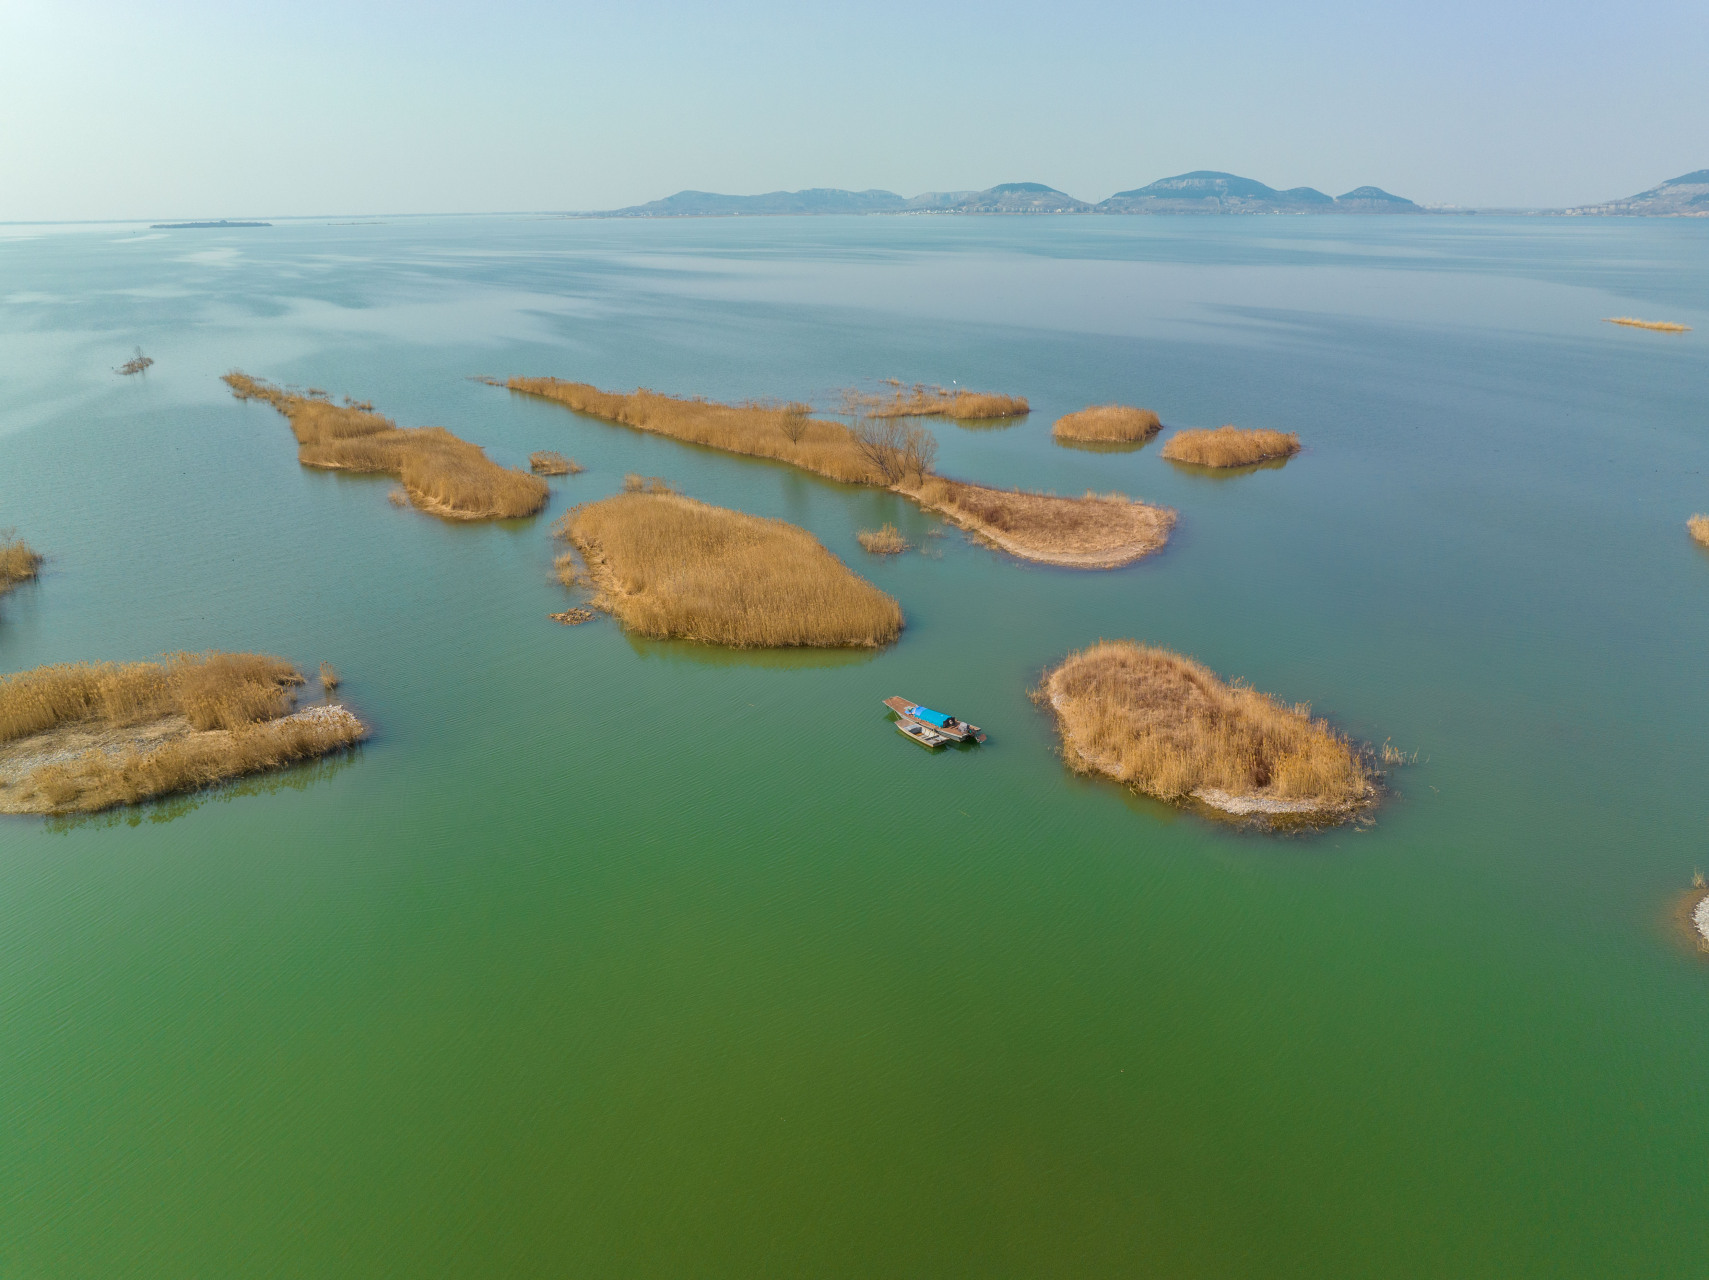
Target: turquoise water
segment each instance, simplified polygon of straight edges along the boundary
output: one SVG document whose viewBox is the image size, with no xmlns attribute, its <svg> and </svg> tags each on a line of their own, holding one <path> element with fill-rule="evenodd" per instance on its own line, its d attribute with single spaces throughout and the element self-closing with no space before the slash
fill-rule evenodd
<svg viewBox="0 0 1709 1280">
<path fill-rule="evenodd" d="M 354 756 L 272 779 L 92 821 L 0 820 L 0 1276 L 1701 1276 L 1708 1189 L 1709 967 L 1670 931 L 1669 906 L 1709 858 L 1702 765 L 1709 748 L 1709 560 L 1683 529 L 1709 502 L 1709 224 L 1485 219 L 868 219 L 639 223 L 470 218 L 205 232 L 6 228 L 0 243 L 0 518 L 51 556 L 41 580 L 0 600 L 0 668 L 224 646 L 334 662 L 377 735 Z M 1003 430 L 936 425 L 945 474 L 1065 491 L 1122 489 L 1181 511 L 1164 554 L 1109 574 L 1033 567 L 979 548 L 897 499 L 603 425 L 468 379 L 518 372 L 713 396 L 812 398 L 889 376 L 1028 395 L 1034 414 Z M 1028 689 L 1066 651 L 1116 635 L 1170 646 L 1412 753 L 1371 828 L 1278 839 L 1219 826 L 1065 772 Z M 737 654 L 627 639 L 608 619 L 563 629 L 547 526 L 567 505 L 616 490 L 625 471 L 667 476 L 696 497 L 798 522 L 903 603 L 908 631 L 882 655 Z M 463 528 L 388 505 L 389 480 L 305 471 L 277 414 L 232 400 L 217 379 L 228 368 L 371 400 L 405 425 L 444 424 L 509 464 L 554 447 L 584 463 L 538 520 Z M 1060 412 L 1113 399 L 1155 407 L 1168 425 L 1297 429 L 1307 449 L 1284 467 L 1226 479 L 1176 471 L 1157 454 L 1060 449 L 1048 435 Z M 931 757 L 889 729 L 879 699 L 896 692 L 946 705 L 992 731 L 987 747 Z M 867 558 L 853 533 L 890 519 L 930 554 Z M 1600 324 L 1627 313 L 1697 326 L 1681 338 Z M 110 373 L 138 344 L 159 362 L 142 378 Z"/>
</svg>

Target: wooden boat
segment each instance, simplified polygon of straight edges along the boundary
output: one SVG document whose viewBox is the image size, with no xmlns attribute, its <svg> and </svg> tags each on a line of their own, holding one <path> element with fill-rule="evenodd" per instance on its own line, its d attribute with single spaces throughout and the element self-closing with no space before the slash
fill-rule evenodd
<svg viewBox="0 0 1709 1280">
<path fill-rule="evenodd" d="M 896 728 L 905 736 L 928 748 L 935 748 L 947 745 L 952 740 L 926 724 L 903 715 L 896 722 Z"/>
<path fill-rule="evenodd" d="M 946 713 L 935 711 L 897 696 L 885 699 L 883 703 L 904 721 L 912 720 L 950 741 L 970 741 L 982 743 L 987 740 L 987 735 L 982 729 Z"/>
</svg>

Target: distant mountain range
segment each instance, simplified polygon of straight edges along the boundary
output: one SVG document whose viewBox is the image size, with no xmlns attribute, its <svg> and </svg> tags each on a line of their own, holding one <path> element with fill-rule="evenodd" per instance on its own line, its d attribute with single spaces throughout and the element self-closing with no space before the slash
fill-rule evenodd
<svg viewBox="0 0 1709 1280">
<path fill-rule="evenodd" d="M 1702 169 L 1664 182 L 1655 187 L 1622 200 L 1564 210 L 1570 216 L 1674 216 L 1709 217 L 1709 169 Z"/>
<path fill-rule="evenodd" d="M 1421 213 L 1421 206 L 1373 186 L 1360 187 L 1337 198 L 1308 187 L 1277 190 L 1254 180 L 1216 171 L 1194 171 L 1117 194 L 1094 205 L 1038 182 L 1004 183 L 982 191 L 927 192 L 910 199 L 884 190 L 851 191 L 823 188 L 748 196 L 736 196 L 687 190 L 661 200 L 611 211 L 601 216 L 630 217 L 690 217 L 760 215 L 912 213 L 1002 214 L 1285 213 Z"/>
<path fill-rule="evenodd" d="M 1310 186 L 1278 190 L 1255 180 L 1217 171 L 1193 171 L 1119 193 L 1093 205 L 1044 184 L 1028 182 L 1005 183 L 980 191 L 929 192 L 910 198 L 885 190 L 850 191 L 828 188 L 738 196 L 686 190 L 658 201 L 586 216 L 619 217 L 686 217 L 837 214 L 979 214 L 1002 215 L 1051 214 L 1420 214 L 1434 211 L 1374 186 L 1360 186 L 1335 198 Z M 1709 216 L 1709 170 L 1698 170 L 1626 199 L 1566 210 L 1540 211 L 1572 215 Z"/>
</svg>

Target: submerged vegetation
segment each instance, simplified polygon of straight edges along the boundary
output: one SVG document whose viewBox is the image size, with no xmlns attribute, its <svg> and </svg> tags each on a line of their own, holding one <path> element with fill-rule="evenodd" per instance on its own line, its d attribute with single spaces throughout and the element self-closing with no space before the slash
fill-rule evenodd
<svg viewBox="0 0 1709 1280">
<path fill-rule="evenodd" d="M 535 474 L 553 476 L 580 474 L 585 468 L 560 452 L 552 451 L 536 451 L 529 455 L 530 468 Z"/>
<path fill-rule="evenodd" d="M 1692 331 L 1690 326 L 1674 322 L 1648 321 L 1632 317 L 1609 317 L 1603 322 L 1629 327 L 1672 333 L 1683 333 Z"/>
<path fill-rule="evenodd" d="M 19 583 L 33 579 L 37 576 L 43 557 L 17 535 L 13 529 L 0 530 L 0 596 Z"/>
<path fill-rule="evenodd" d="M 1147 440 L 1161 429 L 1160 418 L 1152 410 L 1116 404 L 1108 404 L 1091 407 L 1065 415 L 1056 421 L 1052 430 L 1053 437 L 1060 441 L 1099 443 L 1132 443 Z"/>
<path fill-rule="evenodd" d="M 515 378 L 503 384 L 514 391 L 548 399 L 589 416 L 733 453 L 778 460 L 841 482 L 889 487 L 946 516 L 996 546 L 1025 559 L 1085 568 L 1105 568 L 1128 563 L 1163 547 L 1176 518 L 1175 512 L 1117 495 L 1071 498 L 975 485 L 935 476 L 936 440 L 924 426 L 890 417 L 863 417 L 854 425 L 801 417 L 801 405 L 721 404 L 703 399 L 673 397 L 643 389 L 627 395 L 551 378 Z"/>
<path fill-rule="evenodd" d="M 365 404 L 334 405 L 322 392 L 292 393 L 234 371 L 223 378 L 238 399 L 266 401 L 287 418 L 299 445 L 299 462 L 312 467 L 397 475 L 410 502 L 422 510 L 448 519 L 471 520 L 523 517 L 539 512 L 550 496 L 546 484 L 537 477 L 493 463 L 480 448 L 439 427 L 403 429 Z"/>
<path fill-rule="evenodd" d="M 1078 771 L 1103 774 L 1164 800 L 1177 801 L 1190 797 L 1229 813 L 1314 818 L 1344 815 L 1373 798 L 1376 789 L 1361 753 L 1302 704 L 1291 706 L 1238 682 L 1226 683 L 1201 664 L 1169 651 L 1127 641 L 1103 642 L 1071 655 L 1047 675 L 1038 694 L 1055 711 L 1066 761 Z"/>
<path fill-rule="evenodd" d="M 554 531 L 579 550 L 596 593 L 593 604 L 614 614 L 627 628 L 654 639 L 679 638 L 735 647 L 879 647 L 895 640 L 904 624 L 900 607 L 894 599 L 851 571 L 808 532 L 788 523 L 713 506 L 667 491 L 631 491 L 573 509 L 560 520 Z"/>
<path fill-rule="evenodd" d="M 31 813 L 89 812 L 185 790 L 327 754 L 363 738 L 367 728 L 343 706 L 320 706 L 290 715 L 302 674 L 286 660 L 259 653 L 174 654 L 159 662 L 71 664 L 45 667 L 0 677 L 0 811 Z"/>
<path fill-rule="evenodd" d="M 887 523 L 876 530 L 861 530 L 856 533 L 857 540 L 864 550 L 870 553 L 883 555 L 898 554 L 908 549 L 910 545 L 893 523 Z"/>
<path fill-rule="evenodd" d="M 1689 518 L 1687 524 L 1688 530 L 1693 539 L 1701 545 L 1709 548 L 1709 515 L 1703 514 L 1696 514 Z M 3 578 L 0 578 L 0 584 L 3 584 Z"/>
<path fill-rule="evenodd" d="M 864 393 L 854 390 L 844 391 L 841 396 L 843 412 L 853 416 L 875 418 L 894 418 L 935 416 L 964 421 L 974 421 L 1017 417 L 1030 413 L 1030 404 L 1025 398 L 1000 394 L 975 392 L 963 389 L 952 390 L 920 383 L 906 388 L 899 380 L 887 379 L 884 384 L 891 390 L 881 393 Z"/>
<path fill-rule="evenodd" d="M 1301 448 L 1298 434 L 1264 429 L 1243 430 L 1228 424 L 1215 430 L 1201 429 L 1186 429 L 1176 432 L 1163 447 L 1160 455 L 1168 460 L 1215 468 L 1240 467 L 1291 456 Z"/>
</svg>

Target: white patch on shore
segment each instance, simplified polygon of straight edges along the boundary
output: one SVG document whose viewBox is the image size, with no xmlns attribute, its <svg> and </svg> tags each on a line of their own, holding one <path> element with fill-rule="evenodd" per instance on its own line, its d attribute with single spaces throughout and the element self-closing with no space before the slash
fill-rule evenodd
<svg viewBox="0 0 1709 1280">
<path fill-rule="evenodd" d="M 1691 917 L 1694 926 L 1703 944 L 1709 944 L 1709 895 L 1705 895 L 1696 905 Z"/>
<path fill-rule="evenodd" d="M 1237 794 L 1214 788 L 1198 788 L 1191 793 L 1194 798 L 1214 807 L 1233 814 L 1246 815 L 1255 813 L 1274 814 L 1304 814 L 1329 811 L 1330 807 L 1311 800 L 1292 800 L 1267 797 L 1255 794 Z"/>
</svg>

